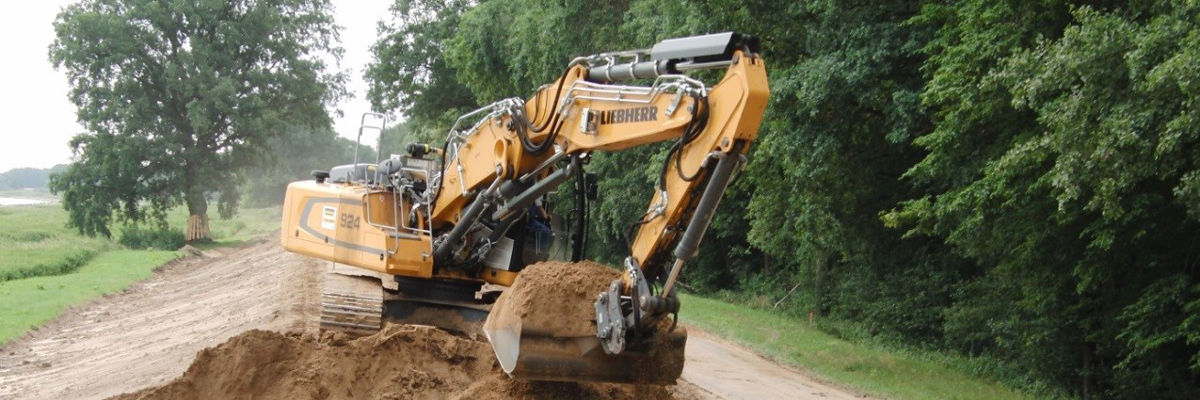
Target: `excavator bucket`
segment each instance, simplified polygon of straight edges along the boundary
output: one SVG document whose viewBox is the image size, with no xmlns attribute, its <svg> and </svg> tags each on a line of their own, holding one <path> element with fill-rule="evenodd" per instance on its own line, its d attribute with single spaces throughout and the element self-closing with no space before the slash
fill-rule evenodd
<svg viewBox="0 0 1200 400">
<path fill-rule="evenodd" d="M 530 266 L 521 272 L 516 282 L 497 299 L 483 327 L 503 370 L 515 379 L 542 381 L 584 381 L 622 383 L 673 384 L 682 372 L 687 331 L 681 327 L 662 329 L 637 343 L 631 343 L 621 354 L 606 354 L 596 334 L 594 299 L 615 276 L 615 271 L 594 263 L 563 263 L 547 262 Z"/>
<path fill-rule="evenodd" d="M 651 384 L 674 384 L 682 371 L 686 331 L 680 327 L 655 340 L 656 346 L 639 351 L 629 350 L 617 355 L 605 354 L 597 337 L 558 337 L 550 334 L 522 329 L 521 322 L 504 326 L 490 326 L 485 323 L 484 330 L 491 343 L 503 370 L 515 379 L 543 381 L 580 381 Z"/>
</svg>

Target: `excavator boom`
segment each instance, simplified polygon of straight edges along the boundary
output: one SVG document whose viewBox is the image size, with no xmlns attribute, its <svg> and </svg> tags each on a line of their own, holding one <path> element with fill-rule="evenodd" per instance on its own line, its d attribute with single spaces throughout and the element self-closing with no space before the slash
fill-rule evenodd
<svg viewBox="0 0 1200 400">
<path fill-rule="evenodd" d="M 681 374 L 686 333 L 671 324 L 663 324 L 663 317 L 680 309 L 673 287 L 684 262 L 693 258 L 723 194 L 757 134 L 768 96 L 766 73 L 754 39 L 733 33 L 729 33 L 665 41 L 644 53 L 626 52 L 579 59 L 558 83 L 541 89 L 526 105 L 526 114 L 538 112 L 528 105 L 560 103 L 563 129 L 530 133 L 530 142 L 555 144 L 566 154 L 585 154 L 592 151 L 618 151 L 644 144 L 675 140 L 656 185 L 654 196 L 642 218 L 622 277 L 594 294 L 595 336 L 567 336 L 510 315 L 521 312 L 504 304 L 510 293 L 503 294 L 483 327 L 505 371 L 514 377 L 539 380 L 596 380 L 631 383 L 671 383 Z M 673 68 L 725 68 L 724 78 L 711 88 L 684 75 L 671 74 Z M 654 79 L 652 86 L 642 87 L 614 84 L 615 80 Z M 625 64 L 613 64 L 615 55 L 633 59 Z M 510 291 L 521 291 L 522 274 Z M 665 282 L 656 294 L 654 281 Z"/>
<path fill-rule="evenodd" d="M 741 166 L 757 133 L 768 99 L 766 70 L 755 37 L 730 32 L 661 41 L 650 49 L 615 52 L 575 58 L 557 80 L 539 88 L 530 99 L 508 98 L 459 117 L 441 147 L 410 143 L 406 153 L 375 163 L 357 163 L 314 174 L 316 180 L 293 183 L 287 190 L 282 236 L 286 249 L 367 270 L 400 284 L 380 297 L 445 305 L 444 297 L 483 311 L 494 300 L 483 329 L 505 371 L 517 379 L 672 383 L 681 371 L 686 333 L 669 318 L 680 310 L 674 287 L 683 266 L 695 256 L 720 199 Z M 544 239 L 551 229 L 540 204 L 559 186 L 574 178 L 582 212 L 589 175 L 584 170 L 593 152 L 614 152 L 660 142 L 672 142 L 644 214 L 636 222 L 636 236 L 619 275 L 575 286 L 573 293 L 582 293 L 573 312 L 559 316 L 588 328 L 563 331 L 537 317 L 536 304 L 549 298 L 535 291 L 551 285 L 523 284 L 523 280 L 550 279 L 529 271 L 548 256 Z M 711 86 L 686 74 L 689 70 L 724 70 L 724 75 Z M 572 262 L 582 259 L 583 217 L 576 215 Z M 482 288 L 509 287 L 497 298 Z"/>
</svg>

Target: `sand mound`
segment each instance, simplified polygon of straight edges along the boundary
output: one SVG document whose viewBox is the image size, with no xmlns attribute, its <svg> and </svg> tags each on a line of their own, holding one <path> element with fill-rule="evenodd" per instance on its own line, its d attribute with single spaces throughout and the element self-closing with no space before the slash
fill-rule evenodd
<svg viewBox="0 0 1200 400">
<path fill-rule="evenodd" d="M 340 335 L 328 335 L 322 338 L 257 330 L 245 332 L 218 346 L 201 351 L 184 375 L 165 385 L 115 397 L 115 399 L 324 399 L 328 398 L 425 399 L 459 398 L 470 399 L 570 398 L 612 399 L 627 398 L 676 399 L 671 388 L 661 386 L 514 381 L 501 372 L 488 343 L 455 336 L 440 330 L 424 326 L 390 325 L 374 335 L 352 340 Z"/>
<path fill-rule="evenodd" d="M 218 346 L 201 351 L 183 376 L 164 386 L 117 397 L 127 399 L 206 399 L 219 398 L 242 399 L 366 398 L 396 399 L 405 398 L 445 398 L 495 369 L 490 350 L 486 343 L 460 338 L 430 327 L 394 325 L 388 327 L 374 335 L 350 341 L 343 336 L 327 336 L 320 340 L 312 337 L 256 330 L 243 333 Z"/>
<path fill-rule="evenodd" d="M 524 332 L 548 334 L 561 337 L 572 337 L 591 336 L 596 334 L 594 302 L 599 294 L 607 289 L 611 282 L 621 274 L 617 271 L 590 260 L 576 263 L 556 262 L 543 262 L 531 265 L 522 270 L 514 285 L 503 293 L 497 301 L 491 316 L 498 318 L 511 318 L 520 316 Z M 509 321 L 498 320 L 499 326 L 510 325 Z"/>
</svg>

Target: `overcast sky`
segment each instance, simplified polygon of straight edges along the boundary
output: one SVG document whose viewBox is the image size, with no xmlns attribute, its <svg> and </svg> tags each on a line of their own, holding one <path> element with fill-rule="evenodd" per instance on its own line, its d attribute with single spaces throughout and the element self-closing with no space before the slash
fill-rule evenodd
<svg viewBox="0 0 1200 400">
<path fill-rule="evenodd" d="M 71 137 L 83 129 L 76 121 L 74 106 L 67 99 L 68 88 L 65 74 L 55 70 L 48 60 L 48 47 L 54 36 L 52 23 L 60 8 L 76 1 L 70 0 L 44 0 L 5 3 L 5 12 L 0 13 L 0 50 L 4 56 L 0 64 L 0 89 L 0 112 L 3 116 L 0 126 L 0 136 L 4 139 L 0 146 L 0 172 L 20 167 L 46 168 L 70 161 L 71 153 L 68 144 Z M 386 16 L 391 0 L 333 0 L 337 23 L 343 27 L 341 38 L 345 54 L 340 67 L 350 72 L 351 81 L 349 89 L 355 97 L 338 105 L 346 116 L 335 120 L 335 128 L 340 135 L 351 138 L 356 134 L 361 114 L 370 110 L 365 98 L 366 86 L 361 76 L 366 63 L 370 60 L 369 46 L 375 41 L 377 21 Z"/>
</svg>

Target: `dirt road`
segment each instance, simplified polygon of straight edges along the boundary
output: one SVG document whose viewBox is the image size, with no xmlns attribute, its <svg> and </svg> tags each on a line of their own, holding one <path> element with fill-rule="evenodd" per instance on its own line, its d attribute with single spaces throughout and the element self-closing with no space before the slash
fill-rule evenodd
<svg viewBox="0 0 1200 400">
<path fill-rule="evenodd" d="M 213 251 L 170 264 L 152 278 L 136 284 L 122 293 L 104 298 L 72 310 L 63 317 L 0 349 L 0 399 L 86 399 L 103 398 L 166 384 L 186 371 L 199 351 L 221 344 L 234 336 L 253 329 L 286 332 L 315 332 L 318 309 L 317 288 L 325 263 L 283 251 L 275 240 L 247 247 Z M 853 393 L 815 381 L 795 371 L 780 366 L 751 353 L 692 329 L 688 342 L 683 379 L 673 391 L 675 398 L 855 398 Z"/>
<path fill-rule="evenodd" d="M 694 383 L 706 398 L 736 399 L 852 399 L 865 397 L 843 389 L 816 380 L 798 371 L 778 364 L 748 350 L 715 337 L 697 329 L 691 328 L 685 350 L 685 364 L 681 380 Z"/>
</svg>

